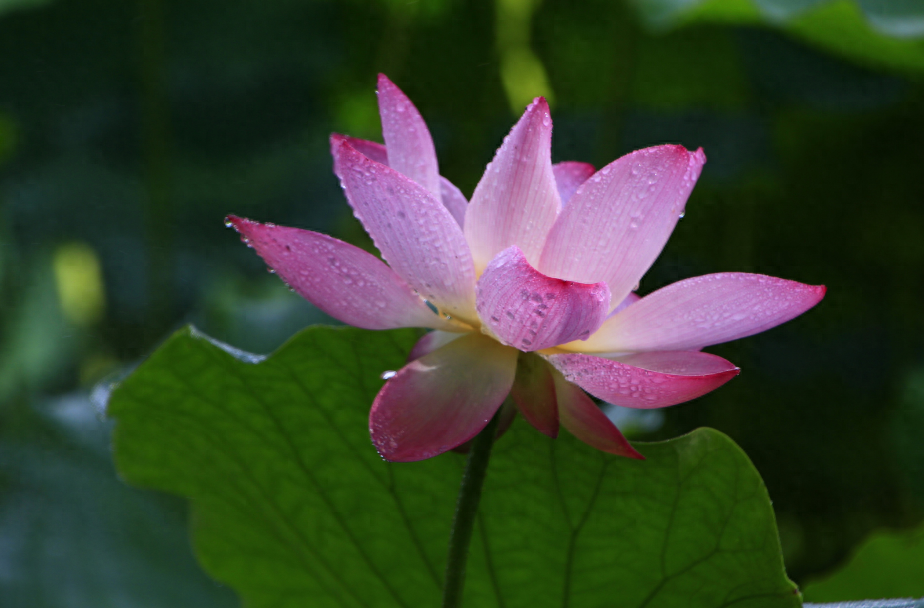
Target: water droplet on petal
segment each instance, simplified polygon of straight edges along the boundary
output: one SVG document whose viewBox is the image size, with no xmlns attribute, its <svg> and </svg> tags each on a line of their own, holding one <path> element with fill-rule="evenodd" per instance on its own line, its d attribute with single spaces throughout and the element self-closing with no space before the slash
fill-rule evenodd
<svg viewBox="0 0 924 608">
<path fill-rule="evenodd" d="M 386 380 L 388 380 L 396 376 L 397 372 L 393 370 L 389 370 L 384 372 L 380 375 L 381 379 Z"/>
</svg>

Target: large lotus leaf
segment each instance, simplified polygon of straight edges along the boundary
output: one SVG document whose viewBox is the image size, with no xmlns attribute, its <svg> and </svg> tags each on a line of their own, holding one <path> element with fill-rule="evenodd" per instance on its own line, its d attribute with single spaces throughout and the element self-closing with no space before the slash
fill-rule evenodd
<svg viewBox="0 0 924 608">
<path fill-rule="evenodd" d="M 804 592 L 807 600 L 826 602 L 896 597 L 924 597 L 924 525 L 914 530 L 899 532 L 879 532 L 872 535 L 858 547 L 856 552 L 845 565 L 830 575 L 807 584 Z"/>
<path fill-rule="evenodd" d="M 108 413 L 116 419 L 115 454 L 119 470 L 129 482 L 189 497 L 194 505 L 193 534 L 200 561 L 214 577 L 236 589 L 249 607 L 437 606 L 439 601 L 445 551 L 464 457 L 452 453 L 419 463 L 387 464 L 377 456 L 368 439 L 367 413 L 384 371 L 399 368 L 417 335 L 414 331 L 368 332 L 347 328 L 312 328 L 302 332 L 269 358 L 253 357 L 217 343 L 190 329 L 179 331 L 113 392 Z M 647 461 L 622 459 L 592 450 L 566 434 L 552 441 L 521 422 L 498 442 L 490 466 L 469 565 L 466 598 L 468 606 L 572 606 L 798 607 L 798 595 L 783 570 L 773 513 L 762 481 L 742 451 L 724 435 L 706 428 L 669 442 L 639 445 Z"/>
<path fill-rule="evenodd" d="M 924 4 L 907 2 L 890 9 L 887 2 L 860 2 L 849 0 L 632 0 L 645 23 L 657 29 L 671 28 L 700 22 L 765 26 L 778 28 L 810 43 L 860 63 L 874 67 L 884 67 L 903 72 L 919 73 L 924 70 Z"/>
</svg>

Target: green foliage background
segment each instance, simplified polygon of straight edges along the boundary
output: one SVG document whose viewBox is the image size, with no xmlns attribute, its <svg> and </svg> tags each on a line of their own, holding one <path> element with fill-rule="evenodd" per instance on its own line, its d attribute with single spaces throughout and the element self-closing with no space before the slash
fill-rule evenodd
<svg viewBox="0 0 924 608">
<path fill-rule="evenodd" d="M 680 278 L 717 271 L 759 272 L 828 286 L 828 296 L 816 310 L 770 333 L 710 349 L 742 366 L 742 376 L 713 395 L 667 410 L 661 426 L 635 438 L 658 440 L 710 425 L 734 439 L 760 471 L 773 500 L 789 575 L 801 585 L 834 572 L 873 530 L 912 530 L 924 517 L 924 399 L 918 387 L 924 366 L 924 185 L 919 174 L 924 162 L 924 11 L 918 3 L 839 0 L 660 0 L 653 2 L 534 0 L 278 0 L 274 2 L 0 0 L 0 507 L 0 597 L 4 606 L 234 605 L 232 594 L 203 577 L 189 556 L 183 503 L 120 485 L 108 463 L 108 426 L 97 417 L 91 392 L 97 382 L 134 366 L 172 331 L 190 321 L 217 338 L 249 351 L 269 353 L 299 328 L 329 319 L 288 292 L 221 223 L 227 212 L 326 232 L 362 245 L 371 245 L 347 210 L 331 172 L 326 139 L 331 130 L 377 139 L 374 74 L 384 71 L 412 97 L 432 128 L 444 174 L 470 194 L 486 163 L 527 99 L 540 92 L 551 97 L 555 127 L 553 157 L 603 164 L 632 149 L 665 142 L 704 147 L 709 161 L 674 237 L 640 288 L 643 294 Z"/>
</svg>

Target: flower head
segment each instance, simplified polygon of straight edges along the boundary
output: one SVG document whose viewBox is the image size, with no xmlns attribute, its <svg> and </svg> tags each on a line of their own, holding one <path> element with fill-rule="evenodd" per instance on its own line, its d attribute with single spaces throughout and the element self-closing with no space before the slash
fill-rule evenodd
<svg viewBox="0 0 924 608">
<path fill-rule="evenodd" d="M 535 99 L 504 141 L 469 200 L 439 172 L 432 138 L 417 109 L 392 82 L 380 75 L 378 95 L 385 145 L 340 135 L 330 137 L 334 166 L 348 201 L 385 260 L 324 234 L 228 217 L 247 243 L 296 291 L 330 316 L 365 329 L 432 328 L 411 351 L 408 364 L 387 380 L 371 407 L 371 439 L 382 456 L 397 462 L 428 458 L 463 444 L 483 429 L 509 395 L 521 414 L 540 431 L 555 438 L 561 425 L 585 442 L 606 452 L 641 458 L 586 393 L 613 404 L 636 408 L 661 408 L 694 399 L 731 380 L 740 370 L 720 357 L 700 351 L 703 347 L 755 334 L 791 319 L 820 302 L 826 288 L 756 274 L 722 273 L 682 280 L 641 298 L 632 291 L 664 247 L 679 218 L 706 159 L 701 149 L 693 152 L 672 144 L 635 151 L 598 170 L 581 162 L 550 163 L 552 121 L 544 98 Z"/>
</svg>

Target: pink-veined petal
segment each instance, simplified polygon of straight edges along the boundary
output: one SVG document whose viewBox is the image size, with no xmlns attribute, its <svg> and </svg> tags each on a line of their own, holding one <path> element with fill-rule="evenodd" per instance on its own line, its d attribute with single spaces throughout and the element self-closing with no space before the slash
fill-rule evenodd
<svg viewBox="0 0 924 608">
<path fill-rule="evenodd" d="M 389 329 L 401 327 L 424 327 L 451 329 L 455 325 L 431 311 L 409 285 L 390 268 L 376 257 L 356 247 L 323 234 L 300 229 L 259 223 L 231 215 L 226 219 L 240 234 L 245 243 L 253 247 L 264 260 L 293 290 L 327 314 L 350 325 L 366 329 Z"/>
<path fill-rule="evenodd" d="M 603 323 L 609 310 L 610 294 L 605 282 L 589 285 L 552 278 L 544 275 L 530 266 L 522 251 L 517 246 L 512 246 L 497 255 L 486 268 L 476 285 L 476 309 L 483 323 L 503 343 L 527 352 L 545 349 L 574 340 L 587 338 Z"/>
<path fill-rule="evenodd" d="M 438 164 L 433 142 L 426 124 L 415 106 L 400 89 L 383 74 L 379 74 L 377 94 L 383 135 L 388 152 L 389 166 L 421 185 L 437 197 L 441 196 Z"/>
<path fill-rule="evenodd" d="M 408 355 L 407 361 L 408 363 L 424 356 L 436 350 L 458 338 L 462 337 L 466 333 L 460 333 L 436 330 L 427 333 L 418 340 Z"/>
<path fill-rule="evenodd" d="M 446 208 L 431 194 L 420 185 L 387 166 L 374 162 L 353 148 L 342 138 L 331 138 L 335 162 L 335 171 L 340 179 L 349 203 L 389 265 L 422 296 L 438 307 L 440 311 L 468 322 L 477 318 L 474 308 L 474 272 L 471 255 L 461 229 Z"/>
<path fill-rule="evenodd" d="M 632 447 L 619 430 L 602 411 L 584 392 L 581 388 L 568 382 L 560 373 L 554 371 L 554 383 L 561 424 L 578 439 L 596 449 L 617 455 L 636 459 L 644 460 L 644 456 Z"/>
<path fill-rule="evenodd" d="M 570 381 L 598 398 L 613 404 L 631 408 L 650 409 L 665 407 L 688 401 L 703 395 L 717 388 L 738 374 L 740 370 L 728 361 L 711 354 L 693 351 L 671 351 L 634 354 L 614 360 L 583 354 L 560 354 L 546 355 L 546 359 Z"/>
<path fill-rule="evenodd" d="M 440 177 L 441 199 L 443 204 L 458 223 L 460 227 L 464 226 L 465 217 L 468 205 L 468 201 L 462 193 L 454 184 L 444 177 Z"/>
<path fill-rule="evenodd" d="M 675 226 L 705 161 L 703 151 L 690 152 L 678 145 L 663 145 L 633 152 L 604 167 L 579 187 L 549 233 L 537 268 L 543 273 L 560 278 L 584 283 L 607 282 L 615 303 L 622 301 L 659 255 Z"/>
<path fill-rule="evenodd" d="M 468 202 L 466 198 L 454 184 L 444 177 L 440 176 L 440 197 L 443 204 L 456 220 L 461 227 L 464 223 L 464 218 Z M 332 143 L 336 141 L 344 141 L 371 160 L 389 166 L 388 155 L 385 145 L 367 140 L 335 134 L 331 138 Z"/>
<path fill-rule="evenodd" d="M 373 443 L 381 456 L 390 461 L 416 461 L 438 455 L 471 439 L 488 423 L 508 394 L 514 379 L 518 352 L 479 333 L 470 333 L 408 364 L 387 381 L 375 399 L 370 415 L 370 431 Z"/>
<path fill-rule="evenodd" d="M 497 254 L 513 245 L 518 246 L 532 264 L 538 263 L 543 244 L 560 210 L 561 206 L 550 159 L 552 125 L 547 102 L 541 96 L 533 102 L 505 139 L 476 188 L 467 210 L 464 228 L 466 237 L 471 247 L 476 270 L 479 274 Z"/>
<path fill-rule="evenodd" d="M 588 179 L 594 174 L 595 170 L 594 166 L 588 163 L 573 161 L 565 161 L 553 165 L 552 168 L 560 198 L 562 206 L 564 206 L 582 183 Z"/>
<path fill-rule="evenodd" d="M 510 395 L 519 410 L 527 421 L 539 431 L 553 438 L 557 437 L 559 428 L 558 409 L 555 386 L 552 369 L 547 362 L 537 355 L 524 353 L 519 356 L 515 378 Z"/>
<path fill-rule="evenodd" d="M 756 334 L 792 319 L 816 305 L 825 295 L 825 286 L 814 286 L 763 275 L 743 273 L 718 273 L 683 280 L 667 286 L 643 298 L 630 308 L 611 317 L 585 342 L 572 343 L 568 348 L 582 352 L 623 352 L 696 349 Z"/>
</svg>

